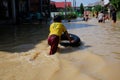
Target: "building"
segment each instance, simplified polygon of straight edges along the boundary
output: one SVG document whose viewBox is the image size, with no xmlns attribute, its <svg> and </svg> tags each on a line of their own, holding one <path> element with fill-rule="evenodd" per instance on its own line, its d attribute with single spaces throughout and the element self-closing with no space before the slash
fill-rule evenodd
<svg viewBox="0 0 120 80">
<path fill-rule="evenodd" d="M 50 0 L 0 0 L 0 24 L 3 24 L 7 22 L 10 23 L 20 23 L 20 22 L 25 20 L 26 19 L 30 19 L 31 16 L 32 18 L 33 13 L 39 13 L 41 16 L 47 18 L 45 17 L 49 18 L 50 16 Z M 27 18 L 28 17 L 30 18 Z"/>
<path fill-rule="evenodd" d="M 65 6 L 65 2 L 55 2 L 56 8 L 63 8 L 64 10 Z M 71 7 L 71 2 L 66 2 L 66 7 Z"/>
<path fill-rule="evenodd" d="M 51 5 L 56 5 L 54 6 L 58 9 L 65 9 L 65 7 L 71 7 L 72 6 L 71 2 L 57 2 L 51 1 Z"/>
</svg>

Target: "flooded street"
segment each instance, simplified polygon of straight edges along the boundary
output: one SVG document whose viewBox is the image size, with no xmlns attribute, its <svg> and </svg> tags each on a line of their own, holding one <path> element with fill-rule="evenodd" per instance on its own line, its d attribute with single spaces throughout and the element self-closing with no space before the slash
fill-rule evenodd
<svg viewBox="0 0 120 80">
<path fill-rule="evenodd" d="M 113 61 L 115 60 L 119 62 L 120 60 L 120 45 L 119 47 L 120 43 L 120 25 L 116 26 L 113 26 L 111 22 L 110 24 L 110 21 L 106 21 L 105 25 L 104 23 L 98 23 L 96 19 L 93 19 L 87 22 L 73 22 L 66 24 L 66 26 L 69 25 L 68 27 L 70 32 L 79 36 L 83 42 L 84 44 L 84 46 L 82 46 L 83 50 L 88 50 L 92 52 L 105 57 L 110 57 L 107 59 L 111 58 L 109 59 Z"/>
<path fill-rule="evenodd" d="M 106 23 L 98 23 L 96 19 L 94 18 L 86 22 L 79 20 L 73 20 L 70 22 L 64 21 L 63 23 L 67 28 L 69 33 L 75 34 L 75 35 L 79 36 L 83 44 L 84 45 L 82 45 L 78 47 L 64 47 L 60 45 L 59 44 L 60 50 L 54 55 L 48 55 L 50 47 L 48 46 L 47 42 L 47 38 L 49 30 L 49 25 L 27 25 L 23 27 L 19 26 L 15 27 L 16 26 L 11 26 L 7 31 L 3 26 L 1 31 L 0 29 L 1 36 L 0 39 L 0 80 L 120 80 L 120 25 L 114 25 L 109 21 L 104 22 Z"/>
</svg>

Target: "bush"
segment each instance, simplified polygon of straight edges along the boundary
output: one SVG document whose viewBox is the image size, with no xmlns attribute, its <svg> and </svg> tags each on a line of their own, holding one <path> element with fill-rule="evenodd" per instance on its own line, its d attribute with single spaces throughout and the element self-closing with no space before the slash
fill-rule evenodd
<svg viewBox="0 0 120 80">
<path fill-rule="evenodd" d="M 69 12 L 71 13 L 68 13 L 65 15 L 62 13 L 57 14 L 61 16 L 63 20 L 65 19 L 69 20 L 72 19 L 76 19 L 77 18 L 77 14 L 73 12 Z"/>
<path fill-rule="evenodd" d="M 77 18 L 77 14 L 73 13 L 68 13 L 67 15 L 66 13 L 65 19 L 69 19 L 67 20 L 72 19 L 76 19 Z"/>
<path fill-rule="evenodd" d="M 120 10 L 117 14 L 117 17 L 119 21 L 120 19 Z"/>
</svg>

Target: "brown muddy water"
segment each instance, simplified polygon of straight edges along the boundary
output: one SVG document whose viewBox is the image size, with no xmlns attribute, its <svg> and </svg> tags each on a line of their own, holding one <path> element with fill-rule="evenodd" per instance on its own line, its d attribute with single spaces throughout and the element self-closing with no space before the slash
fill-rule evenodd
<svg viewBox="0 0 120 80">
<path fill-rule="evenodd" d="M 16 27 L 14 26 L 9 26 L 9 28 L 5 27 L 2 26 L 0 30 L 0 80 L 120 80 L 120 25 L 112 25 L 110 21 L 106 21 L 106 23 L 100 23 L 98 24 L 96 19 L 92 19 L 87 22 L 80 21 L 78 20 L 74 20 L 68 23 L 69 22 L 63 22 L 67 28 L 69 32 L 70 33 L 75 34 L 80 37 L 80 38 L 83 43 L 84 44 L 78 47 L 64 47 L 60 45 L 59 46 L 59 51 L 54 55 L 48 55 L 50 47 L 48 46 L 47 41 L 47 37 L 48 33 L 49 25 L 27 25 L 21 26 L 21 25 Z"/>
</svg>

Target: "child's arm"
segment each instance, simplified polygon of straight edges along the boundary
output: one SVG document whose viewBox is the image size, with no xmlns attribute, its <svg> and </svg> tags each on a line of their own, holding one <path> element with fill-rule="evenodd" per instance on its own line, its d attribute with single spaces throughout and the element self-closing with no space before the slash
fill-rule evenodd
<svg viewBox="0 0 120 80">
<path fill-rule="evenodd" d="M 67 37 L 71 44 L 73 41 L 70 37 L 67 31 L 65 31 L 65 33 Z"/>
</svg>

